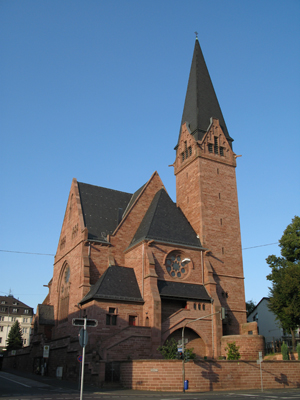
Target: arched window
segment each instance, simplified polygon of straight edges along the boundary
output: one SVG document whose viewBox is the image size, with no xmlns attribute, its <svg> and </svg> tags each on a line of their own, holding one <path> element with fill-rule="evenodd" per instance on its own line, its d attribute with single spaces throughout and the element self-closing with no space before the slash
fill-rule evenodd
<svg viewBox="0 0 300 400">
<path fill-rule="evenodd" d="M 60 276 L 58 289 L 59 291 L 59 297 L 58 318 L 58 322 L 60 323 L 65 322 L 68 320 L 69 310 L 69 300 L 70 278 L 70 268 L 68 264 L 69 263 L 65 263 L 62 268 Z"/>
</svg>

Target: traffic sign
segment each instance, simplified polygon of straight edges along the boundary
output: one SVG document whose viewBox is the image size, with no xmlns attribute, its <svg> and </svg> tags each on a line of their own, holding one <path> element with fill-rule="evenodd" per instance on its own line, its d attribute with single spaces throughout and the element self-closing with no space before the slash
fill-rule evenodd
<svg viewBox="0 0 300 400">
<path fill-rule="evenodd" d="M 82 360 L 82 356 L 78 356 L 77 358 L 78 362 L 80 362 L 81 364 Z"/>
<path fill-rule="evenodd" d="M 87 345 L 88 341 L 88 332 L 82 328 L 79 333 L 79 342 L 81 347 L 83 347 Z"/>
<path fill-rule="evenodd" d="M 85 318 L 73 318 L 72 320 L 72 324 L 75 326 L 84 326 L 84 324 Z M 98 321 L 95 319 L 86 319 L 86 326 L 95 327 L 98 325 Z"/>
<path fill-rule="evenodd" d="M 178 342 L 178 346 L 181 346 L 182 344 L 182 339 L 179 339 Z M 184 344 L 187 344 L 188 342 L 188 338 L 184 338 Z"/>
<path fill-rule="evenodd" d="M 49 345 L 45 345 L 43 349 L 43 358 L 49 358 L 49 353 L 50 347 Z"/>
</svg>

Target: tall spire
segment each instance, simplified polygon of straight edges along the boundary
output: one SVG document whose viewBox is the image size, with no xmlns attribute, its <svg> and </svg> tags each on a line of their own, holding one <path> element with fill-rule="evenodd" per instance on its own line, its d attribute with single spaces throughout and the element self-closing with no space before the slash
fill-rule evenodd
<svg viewBox="0 0 300 400">
<path fill-rule="evenodd" d="M 184 122 L 188 123 L 191 133 L 195 138 L 197 140 L 201 140 L 206 132 L 210 124 L 210 118 L 217 118 L 230 146 L 233 140 L 229 135 L 216 94 L 215 93 L 207 67 L 199 44 L 198 37 L 196 37 L 195 45 L 189 78 L 185 101 L 181 124 L 181 127 Z"/>
</svg>

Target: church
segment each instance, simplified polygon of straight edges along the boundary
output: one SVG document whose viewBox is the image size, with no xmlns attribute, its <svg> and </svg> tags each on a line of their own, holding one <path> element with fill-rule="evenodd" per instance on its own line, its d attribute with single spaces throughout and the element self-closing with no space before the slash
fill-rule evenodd
<svg viewBox="0 0 300 400">
<path fill-rule="evenodd" d="M 99 325 L 88 328 L 89 339 L 86 348 L 86 357 L 90 374 L 95 373 L 100 364 L 140 359 L 153 359 L 162 358 L 157 348 L 173 338 L 180 340 L 183 326 L 190 321 L 185 330 L 186 346 L 193 349 L 199 359 L 223 357 L 227 337 L 243 338 L 241 342 L 246 343 L 248 335 L 258 335 L 255 325 L 246 323 L 245 295 L 237 189 L 235 170 L 237 156 L 233 150 L 232 142 L 197 38 L 196 38 L 178 140 L 174 133 L 175 157 L 173 165 L 176 182 L 176 204 L 171 200 L 157 171 L 145 179 L 145 184 L 133 193 L 129 193 L 81 182 L 73 178 L 54 263 L 53 277 L 48 285 L 50 291 L 42 304 L 38 305 L 32 342 L 37 349 L 44 343 L 50 344 L 49 368 L 63 367 L 65 376 L 78 376 L 74 366 L 81 351 L 78 342 L 78 327 L 72 325 L 72 318 L 96 319 Z M 226 309 L 226 319 L 220 319 L 221 306 Z"/>
</svg>

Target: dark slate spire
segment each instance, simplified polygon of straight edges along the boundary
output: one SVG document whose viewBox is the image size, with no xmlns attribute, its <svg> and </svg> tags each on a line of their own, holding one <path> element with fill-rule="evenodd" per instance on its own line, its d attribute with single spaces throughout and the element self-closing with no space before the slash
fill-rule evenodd
<svg viewBox="0 0 300 400">
<path fill-rule="evenodd" d="M 229 135 L 217 97 L 215 93 L 209 73 L 197 38 L 196 39 L 194 51 L 189 78 L 182 118 L 181 125 L 185 122 L 187 122 L 191 132 L 196 140 L 201 140 L 206 132 L 210 124 L 210 118 L 217 118 L 227 139 L 231 145 L 233 140 Z"/>
</svg>

